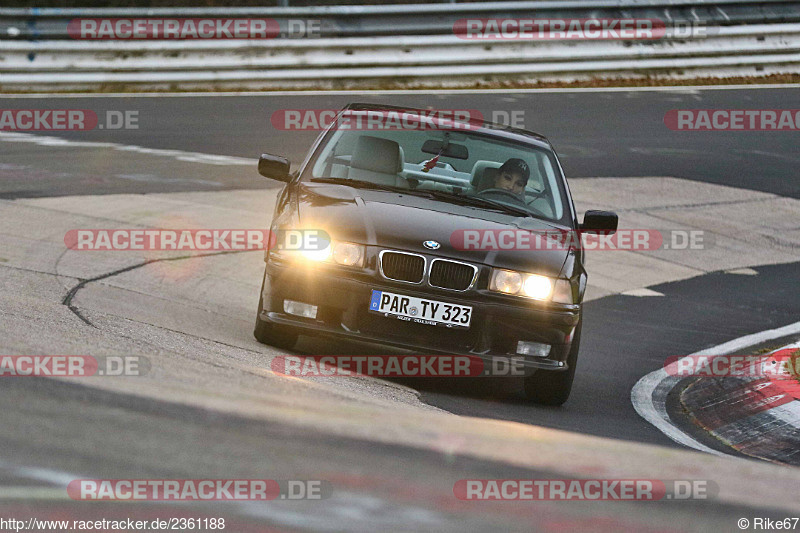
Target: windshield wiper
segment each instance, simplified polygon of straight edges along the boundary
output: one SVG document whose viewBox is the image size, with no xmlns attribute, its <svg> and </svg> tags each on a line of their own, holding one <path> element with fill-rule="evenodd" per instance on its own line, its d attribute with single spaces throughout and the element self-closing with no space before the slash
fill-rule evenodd
<svg viewBox="0 0 800 533">
<path fill-rule="evenodd" d="M 527 217 L 536 216 L 523 207 L 511 205 L 475 196 L 471 196 L 452 193 L 436 190 L 424 190 L 425 193 L 429 193 L 433 197 L 447 201 L 452 201 L 464 205 L 468 205 L 485 208 L 489 207 L 498 210 Z"/>
<path fill-rule="evenodd" d="M 511 205 L 479 197 L 452 193 L 431 189 L 409 189 L 401 187 L 379 184 L 370 181 L 346 178 L 328 177 L 330 178 L 311 178 L 310 182 L 339 184 L 359 188 L 389 191 L 417 196 L 425 196 L 453 203 L 491 209 L 526 217 L 540 218 L 523 207 Z"/>
<path fill-rule="evenodd" d="M 312 182 L 338 184 L 360 188 L 368 189 L 385 190 L 395 192 L 408 192 L 408 189 L 400 187 L 380 184 L 364 180 L 345 178 L 328 177 L 330 178 L 313 178 L 309 180 Z"/>
</svg>

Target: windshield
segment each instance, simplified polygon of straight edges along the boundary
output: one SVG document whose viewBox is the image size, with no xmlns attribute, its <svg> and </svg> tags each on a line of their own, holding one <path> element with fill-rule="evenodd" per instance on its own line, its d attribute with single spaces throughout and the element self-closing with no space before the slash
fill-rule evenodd
<svg viewBox="0 0 800 533">
<path fill-rule="evenodd" d="M 341 128 L 330 131 L 319 147 L 304 175 L 304 180 L 344 183 L 363 188 L 397 190 L 427 196 L 438 201 L 463 204 L 494 211 L 501 210 L 517 216 L 531 216 L 551 221 L 568 223 L 563 188 L 554 154 L 550 151 L 505 141 L 472 131 L 408 129 L 368 131 Z"/>
</svg>

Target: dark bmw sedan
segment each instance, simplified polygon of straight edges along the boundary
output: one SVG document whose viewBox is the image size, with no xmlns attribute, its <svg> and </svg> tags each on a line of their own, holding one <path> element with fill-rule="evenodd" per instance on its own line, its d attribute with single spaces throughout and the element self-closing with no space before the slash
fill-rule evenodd
<svg viewBox="0 0 800 533">
<path fill-rule="evenodd" d="M 583 251 L 577 246 L 550 246 L 524 235 L 570 234 L 583 229 L 615 231 L 618 217 L 611 212 L 589 211 L 580 225 L 558 158 L 549 142 L 538 134 L 481 121 L 432 119 L 428 111 L 355 104 L 346 107 L 314 143 L 301 167 L 292 173 L 285 158 L 264 154 L 258 164 L 263 176 L 286 182 L 277 199 L 271 230 L 277 233 L 296 230 L 317 231 L 326 236 L 316 247 L 272 247 L 265 255 L 266 265 L 254 334 L 260 342 L 291 349 L 299 334 L 325 335 L 400 347 L 422 354 L 463 354 L 486 359 L 514 357 L 524 363 L 526 396 L 539 403 L 560 404 L 568 399 L 577 363 L 582 323 L 582 302 L 587 280 Z"/>
</svg>

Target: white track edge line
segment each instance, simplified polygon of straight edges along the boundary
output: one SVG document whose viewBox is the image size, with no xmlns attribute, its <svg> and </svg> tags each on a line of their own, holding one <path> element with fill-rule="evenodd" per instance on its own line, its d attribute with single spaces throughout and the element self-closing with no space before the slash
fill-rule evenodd
<svg viewBox="0 0 800 533">
<path fill-rule="evenodd" d="M 711 449 L 677 427 L 671 420 L 666 411 L 666 397 L 669 392 L 680 379 L 669 375 L 663 367 L 646 375 L 635 384 L 631 391 L 631 400 L 634 408 L 640 416 L 653 425 L 674 442 L 705 452 L 723 456 L 727 454 Z M 800 321 L 783 327 L 764 331 L 737 338 L 722 344 L 699 351 L 686 357 L 704 355 L 725 355 L 753 345 L 793 334 L 800 333 Z"/>
</svg>

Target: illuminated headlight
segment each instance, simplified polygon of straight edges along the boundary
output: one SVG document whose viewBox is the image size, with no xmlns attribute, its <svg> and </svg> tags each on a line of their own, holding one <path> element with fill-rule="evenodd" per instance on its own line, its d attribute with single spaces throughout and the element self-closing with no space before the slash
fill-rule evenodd
<svg viewBox="0 0 800 533">
<path fill-rule="evenodd" d="M 364 245 L 345 242 L 321 242 L 321 247 L 314 249 L 305 249 L 293 251 L 285 250 L 278 252 L 278 255 L 288 258 L 297 257 L 314 262 L 332 262 L 340 265 L 347 266 L 362 267 L 364 263 L 365 253 L 365 249 Z"/>
<path fill-rule="evenodd" d="M 544 276 L 532 274 L 526 277 L 522 289 L 523 295 L 536 299 L 543 300 L 549 299 L 552 293 L 553 285 L 553 281 L 549 278 Z"/>
<path fill-rule="evenodd" d="M 489 285 L 490 290 L 507 294 L 526 297 L 538 300 L 551 301 L 569 304 L 573 303 L 571 286 L 569 280 L 559 279 L 553 279 L 545 276 L 501 269 L 493 269 Z"/>
<path fill-rule="evenodd" d="M 331 247 L 330 243 L 326 243 L 326 245 L 324 248 L 314 249 L 302 249 L 297 252 L 305 259 L 312 261 L 320 262 L 329 260 L 331 256 Z"/>
</svg>

